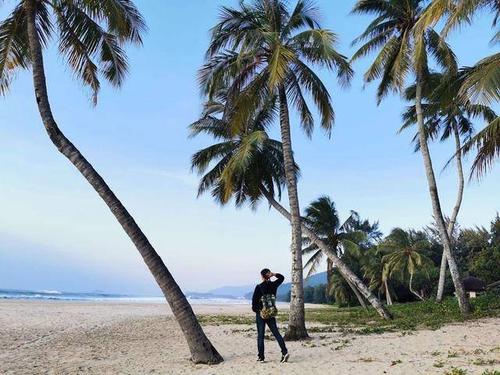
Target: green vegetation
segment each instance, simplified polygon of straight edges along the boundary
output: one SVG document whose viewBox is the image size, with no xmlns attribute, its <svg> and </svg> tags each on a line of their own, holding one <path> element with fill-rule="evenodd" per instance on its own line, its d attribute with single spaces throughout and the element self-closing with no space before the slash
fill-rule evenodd
<svg viewBox="0 0 500 375">
<path fill-rule="evenodd" d="M 481 374 L 484 375 L 500 375 L 500 371 L 496 370 L 486 370 Z"/>
<path fill-rule="evenodd" d="M 445 375 L 467 375 L 467 370 L 454 367 L 453 366 L 450 370 L 445 372 Z"/>
<path fill-rule="evenodd" d="M 406 332 L 421 329 L 437 329 L 448 323 L 459 322 L 487 317 L 500 317 L 500 296 L 493 294 L 487 294 L 472 300 L 473 310 L 472 314 L 466 318 L 461 315 L 456 300 L 452 298 L 447 298 L 440 305 L 431 300 L 409 303 L 391 305 L 390 310 L 394 317 L 392 321 L 379 320 L 377 313 L 373 310 L 367 310 L 360 307 L 339 308 L 334 306 L 314 309 L 306 309 L 306 320 L 310 323 L 319 323 L 323 326 L 309 328 L 309 332 L 333 332 L 340 331 L 346 333 L 369 334 L 379 334 L 385 332 Z M 226 315 L 202 315 L 198 317 L 203 324 L 208 325 L 233 324 L 243 324 L 252 325 L 256 322 L 253 315 L 236 316 Z M 280 312 L 277 319 L 283 323 L 288 322 L 288 313 Z M 455 352 L 449 352 L 446 356 L 451 357 L 457 356 Z M 434 352 L 430 355 L 439 356 L 440 352 Z"/>
<path fill-rule="evenodd" d="M 393 300 L 401 303 L 430 299 L 436 295 L 440 270 L 441 256 L 443 251 L 437 231 L 432 225 L 419 230 L 412 229 L 406 230 L 395 228 L 386 238 L 381 238 L 382 234 L 377 229 L 376 223 L 371 225 L 368 220 L 361 220 L 356 212 L 358 227 L 354 226 L 355 232 L 350 232 L 349 246 L 337 245 L 339 255 L 349 267 L 354 272 L 376 293 L 385 298 L 389 306 Z M 469 228 L 460 228 L 457 224 L 452 235 L 452 249 L 456 256 L 457 263 L 461 274 L 467 274 L 480 278 L 487 284 L 500 280 L 500 217 L 498 214 L 492 221 L 489 229 L 483 227 Z M 360 305 L 360 298 L 334 267 L 330 272 L 328 285 L 307 288 L 306 302 L 315 303 L 336 303 L 339 307 Z M 452 296 L 454 289 L 449 277 L 444 289 L 444 296 Z M 314 265 L 315 252 L 305 265 Z M 363 223 L 364 231 L 358 229 L 361 221 Z M 331 208 L 330 216 L 337 212 Z M 324 288 L 324 294 L 320 293 L 319 288 Z M 323 217 L 327 215 L 324 208 Z M 357 237 L 351 234 L 358 233 Z M 333 235 L 338 235 L 334 230 Z"/>
</svg>

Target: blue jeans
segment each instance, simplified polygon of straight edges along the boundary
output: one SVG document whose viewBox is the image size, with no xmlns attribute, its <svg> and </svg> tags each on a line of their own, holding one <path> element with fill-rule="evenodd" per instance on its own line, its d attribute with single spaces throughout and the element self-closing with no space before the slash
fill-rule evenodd
<svg viewBox="0 0 500 375">
<path fill-rule="evenodd" d="M 259 313 L 256 313 L 256 321 L 258 337 L 257 339 L 258 353 L 259 358 L 264 359 L 264 341 L 265 325 L 267 325 L 271 331 L 279 345 L 281 349 L 282 354 L 284 355 L 288 352 L 283 338 L 279 332 L 275 318 L 263 320 Z"/>
</svg>

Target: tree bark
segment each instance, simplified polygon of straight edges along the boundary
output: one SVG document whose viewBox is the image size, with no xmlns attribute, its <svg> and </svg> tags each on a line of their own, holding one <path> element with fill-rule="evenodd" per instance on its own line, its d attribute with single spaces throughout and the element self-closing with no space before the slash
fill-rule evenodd
<svg viewBox="0 0 500 375">
<path fill-rule="evenodd" d="M 458 185 L 456 202 L 452 212 L 448 226 L 448 235 L 451 241 L 457 218 L 462 203 L 464 188 L 464 177 L 462 160 L 461 147 L 462 149 L 459 131 L 455 124 L 453 127 L 453 132 L 455 140 L 456 157 L 457 169 Z M 447 260 L 443 250 L 441 262 L 436 301 L 441 303 L 443 297 L 447 265 Z"/>
<path fill-rule="evenodd" d="M 421 73 L 417 74 L 416 91 L 416 97 L 415 102 L 418 127 L 418 134 L 421 152 L 423 159 L 435 221 L 436 221 L 445 254 L 447 258 L 458 301 L 460 310 L 463 315 L 468 315 L 471 311 L 470 303 L 465 293 L 463 285 L 456 262 L 453 256 L 449 238 L 442 211 L 439 199 L 438 191 L 430 154 L 426 138 L 423 114 L 422 109 L 422 84 Z"/>
<path fill-rule="evenodd" d="M 333 263 L 337 268 L 343 277 L 357 287 L 357 288 L 361 293 L 376 310 L 383 319 L 392 319 L 392 315 L 380 301 L 357 276 L 347 266 L 337 255 L 335 251 L 329 248 L 329 246 L 324 242 L 312 231 L 308 228 L 305 224 L 301 223 L 302 230 L 306 236 L 320 248 L 323 252 Z M 277 210 L 280 214 L 290 221 L 291 217 L 290 213 L 279 203 L 274 198 L 268 191 L 263 188 L 261 190 L 271 206 Z"/>
<path fill-rule="evenodd" d="M 330 291 L 332 286 L 333 268 L 333 264 L 331 260 L 327 257 L 327 285 L 326 283 L 325 291 L 326 295 L 330 295 Z"/>
<path fill-rule="evenodd" d="M 365 309 L 367 309 L 367 306 L 363 299 L 362 295 L 360 293 L 357 289 L 349 280 L 350 279 L 345 278 L 345 279 L 347 283 L 354 293 L 357 299 L 361 306 Z"/>
<path fill-rule="evenodd" d="M 410 274 L 409 283 L 409 288 L 410 292 L 414 294 L 416 296 L 421 300 L 423 301 L 425 299 L 415 291 L 413 290 L 412 285 L 413 273 Z"/>
<path fill-rule="evenodd" d="M 301 220 L 297 187 L 297 180 L 295 170 L 295 165 L 292 148 L 288 103 L 284 86 L 279 86 L 280 116 L 280 125 L 287 189 L 289 200 L 291 219 L 291 230 L 292 240 L 291 247 L 292 259 L 290 313 L 289 318 L 289 325 L 284 339 L 291 340 L 295 340 L 307 338 L 308 336 L 305 324 L 304 292 L 303 281 L 302 248 Z"/>
<path fill-rule="evenodd" d="M 27 13 L 27 28 L 32 65 L 34 87 L 37 105 L 44 125 L 49 137 L 56 147 L 78 170 L 96 191 L 106 204 L 132 241 L 161 289 L 187 341 L 191 354 L 192 361 L 196 363 L 215 364 L 222 362 L 223 358 L 212 345 L 202 329 L 189 303 L 171 274 L 136 222 L 103 179 L 79 151 L 65 136 L 58 127 L 53 117 L 48 97 L 41 44 L 36 29 L 36 0 L 26 0 L 25 5 Z"/>
<path fill-rule="evenodd" d="M 384 280 L 385 292 L 387 305 L 389 305 L 389 306 L 393 304 L 388 285 L 387 280 Z"/>
</svg>

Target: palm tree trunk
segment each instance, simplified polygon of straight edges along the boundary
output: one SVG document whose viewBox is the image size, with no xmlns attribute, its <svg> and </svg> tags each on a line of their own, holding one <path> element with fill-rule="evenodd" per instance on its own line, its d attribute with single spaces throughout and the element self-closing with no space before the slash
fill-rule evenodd
<svg viewBox="0 0 500 375">
<path fill-rule="evenodd" d="M 393 304 L 388 285 L 387 280 L 384 280 L 385 292 L 387 305 L 389 305 L 389 306 Z"/>
<path fill-rule="evenodd" d="M 362 296 L 355 286 L 348 280 L 350 279 L 345 278 L 345 280 L 354 293 L 357 299 L 361 306 L 365 309 L 367 309 L 367 306 Z"/>
<path fill-rule="evenodd" d="M 376 310 L 383 319 L 392 319 L 392 315 L 380 301 L 366 286 L 358 276 L 351 271 L 347 266 L 337 255 L 335 251 L 329 248 L 327 244 L 320 239 L 315 233 L 302 223 L 301 224 L 302 230 L 309 239 L 316 244 L 333 263 L 337 268 L 343 277 L 357 287 L 357 288 Z M 272 194 L 265 189 L 261 188 L 262 193 L 267 199 L 270 205 L 278 211 L 283 216 L 288 220 L 291 221 L 291 214 L 279 203 L 275 200 Z"/>
<path fill-rule="evenodd" d="M 439 199 L 438 191 L 430 154 L 427 142 L 425 131 L 424 121 L 421 102 L 422 98 L 422 80 L 420 74 L 418 74 L 416 88 L 416 98 L 415 100 L 420 148 L 422 154 L 433 210 L 434 218 L 436 222 L 443 246 L 444 252 L 447 258 L 458 301 L 459 307 L 463 315 L 468 315 L 471 311 L 470 303 L 465 293 L 463 285 L 456 262 L 453 256 L 449 238 L 442 211 Z"/>
<path fill-rule="evenodd" d="M 453 131 L 455 140 L 456 154 L 458 186 L 456 202 L 452 212 L 448 226 L 448 235 L 451 241 L 457 218 L 462 203 L 464 188 L 464 177 L 462 159 L 460 134 L 456 125 L 453 127 Z M 441 302 L 443 298 L 445 279 L 446 275 L 447 263 L 446 257 L 443 251 L 441 262 L 436 301 Z"/>
<path fill-rule="evenodd" d="M 410 292 L 414 294 L 416 296 L 421 300 L 423 301 L 425 299 L 415 291 L 413 290 L 412 285 L 413 273 L 410 273 L 409 284 L 409 288 Z"/>
<path fill-rule="evenodd" d="M 328 258 L 327 259 L 327 280 L 325 294 L 328 295 L 329 295 L 329 291 L 331 290 L 332 285 L 333 269 L 333 265 L 332 261 Z"/>
<path fill-rule="evenodd" d="M 291 247 L 292 259 L 290 313 L 288 329 L 285 335 L 285 339 L 292 340 L 304 339 L 308 337 L 305 322 L 304 294 L 303 281 L 302 246 L 301 220 L 297 187 L 297 180 L 295 170 L 295 165 L 292 148 L 288 104 L 284 86 L 279 86 L 280 115 L 280 125 L 287 189 L 289 200 L 291 219 L 292 242 Z"/>
<path fill-rule="evenodd" d="M 65 136 L 58 127 L 53 117 L 48 97 L 41 44 L 36 29 L 36 0 L 27 0 L 25 3 L 28 22 L 27 29 L 31 55 L 34 87 L 37 104 L 42 120 L 49 137 L 59 151 L 74 165 L 101 197 L 137 248 L 166 298 L 171 309 L 183 332 L 188 344 L 193 362 L 198 363 L 214 364 L 222 362 L 223 359 L 207 338 L 200 325 L 189 303 L 171 274 L 160 257 L 132 217 L 103 179 L 79 151 Z"/>
</svg>

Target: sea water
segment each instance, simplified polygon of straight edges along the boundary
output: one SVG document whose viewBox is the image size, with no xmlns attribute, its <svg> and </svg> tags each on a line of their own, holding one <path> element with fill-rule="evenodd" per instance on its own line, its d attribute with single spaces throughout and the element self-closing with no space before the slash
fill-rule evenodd
<svg viewBox="0 0 500 375">
<path fill-rule="evenodd" d="M 99 292 L 67 292 L 52 290 L 41 290 L 37 291 L 27 290 L 22 290 L 0 289 L 0 299 L 27 300 L 53 300 L 68 301 L 123 302 L 148 303 L 166 303 L 164 296 L 144 296 L 130 295 L 114 294 Z M 205 297 L 192 296 L 187 296 L 190 303 L 195 304 L 249 304 L 252 302 L 243 298 Z"/>
</svg>

